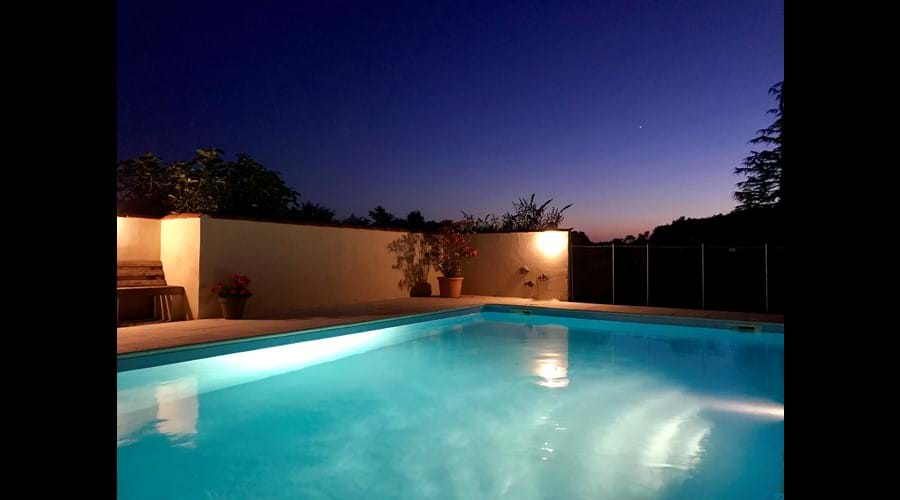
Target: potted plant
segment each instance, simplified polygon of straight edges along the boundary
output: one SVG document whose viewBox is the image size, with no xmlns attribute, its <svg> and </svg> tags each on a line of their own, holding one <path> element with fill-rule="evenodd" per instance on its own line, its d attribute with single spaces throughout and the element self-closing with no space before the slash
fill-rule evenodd
<svg viewBox="0 0 900 500">
<path fill-rule="evenodd" d="M 444 224 L 438 233 L 430 235 L 429 242 L 431 262 L 435 270 L 443 274 L 438 278 L 441 297 L 460 297 L 462 288 L 462 264 L 465 259 L 477 256 L 477 250 L 470 245 L 471 224 L 464 222 Z"/>
<path fill-rule="evenodd" d="M 244 275 L 234 274 L 228 281 L 219 283 L 212 288 L 212 292 L 217 296 L 224 319 L 242 319 L 246 300 L 252 295 L 248 288 L 250 280 Z"/>
</svg>

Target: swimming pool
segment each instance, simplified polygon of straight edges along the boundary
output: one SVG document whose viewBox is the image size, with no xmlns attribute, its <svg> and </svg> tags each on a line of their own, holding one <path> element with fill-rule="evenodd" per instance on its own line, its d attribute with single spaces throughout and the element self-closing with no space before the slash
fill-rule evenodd
<svg viewBox="0 0 900 500">
<path fill-rule="evenodd" d="M 784 346 L 781 325 L 762 325 L 761 332 L 740 333 L 719 322 L 649 319 L 549 310 L 486 306 L 458 311 L 120 358 L 117 385 L 118 497 L 146 499 L 265 498 L 342 499 L 454 498 L 567 499 L 586 498 L 783 498 L 784 386 Z"/>
</svg>

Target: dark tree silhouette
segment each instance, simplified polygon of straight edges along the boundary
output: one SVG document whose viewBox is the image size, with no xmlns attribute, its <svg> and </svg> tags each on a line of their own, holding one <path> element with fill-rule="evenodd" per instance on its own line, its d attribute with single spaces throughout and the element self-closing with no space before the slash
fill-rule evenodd
<svg viewBox="0 0 900 500">
<path fill-rule="evenodd" d="M 236 161 L 232 162 L 225 161 L 221 155 L 221 151 L 215 150 L 216 154 L 209 155 L 207 151 L 200 151 L 193 161 L 203 164 L 209 171 L 217 176 L 215 187 L 221 198 L 218 214 L 269 217 L 286 217 L 294 210 L 301 208 L 298 201 L 299 193 L 286 184 L 279 173 L 268 169 L 245 154 L 236 154 Z"/>
<path fill-rule="evenodd" d="M 669 224 L 656 227 L 653 231 L 649 241 L 652 245 L 693 245 L 703 243 L 709 244 L 738 245 L 784 244 L 786 231 L 785 217 L 781 205 L 733 211 L 727 214 L 720 214 L 710 217 L 696 219 L 681 217 Z"/>
<path fill-rule="evenodd" d="M 392 227 L 396 227 L 402 223 L 402 220 L 398 219 L 395 215 L 389 212 L 383 207 L 379 205 L 368 213 L 372 221 L 372 226 L 377 227 L 383 227 L 387 228 Z"/>
<path fill-rule="evenodd" d="M 121 160 L 117 165 L 117 195 L 119 212 L 124 214 L 161 216 L 171 213 L 187 213 L 192 212 L 223 215 L 330 222 L 335 214 L 330 209 L 308 202 L 298 203 L 299 193 L 285 183 L 280 174 L 263 166 L 247 155 L 238 154 L 234 161 L 227 160 L 220 148 L 196 149 L 193 159 L 168 165 L 150 152 L 135 159 Z"/>
<path fill-rule="evenodd" d="M 342 220 L 341 223 L 346 225 L 364 227 L 368 227 L 372 225 L 370 220 L 363 217 L 359 217 L 352 213 L 350 216 Z"/>
<path fill-rule="evenodd" d="M 302 203 L 300 210 L 294 212 L 291 217 L 300 220 L 323 223 L 329 223 L 333 222 L 335 213 L 334 210 L 329 209 L 318 204 L 306 201 Z"/>
<path fill-rule="evenodd" d="M 406 228 L 413 230 L 421 230 L 425 228 L 426 222 L 424 216 L 417 210 L 412 211 L 407 215 L 405 223 Z"/>
<path fill-rule="evenodd" d="M 137 158 L 120 161 L 117 166 L 117 197 L 119 212 L 156 216 L 162 216 L 170 213 L 169 207 L 172 181 L 168 168 L 160 158 L 150 153 L 146 153 Z"/>
<path fill-rule="evenodd" d="M 571 245 L 586 246 L 594 244 L 584 232 L 580 231 L 571 231 L 570 243 Z"/>
<path fill-rule="evenodd" d="M 507 212 L 500 218 L 494 215 L 489 214 L 482 218 L 476 218 L 472 215 L 462 212 L 466 223 L 472 226 L 476 232 L 519 231 L 539 231 L 558 228 L 564 218 L 563 212 L 572 206 L 572 204 L 567 205 L 560 209 L 548 206 L 553 200 L 549 199 L 539 206 L 534 201 L 535 193 L 529 198 L 521 198 L 513 204 L 514 208 L 513 212 Z"/>
<path fill-rule="evenodd" d="M 783 107 L 783 81 L 773 86 L 769 92 L 776 98 L 777 107 L 769 110 L 767 114 L 775 114 L 776 120 L 768 127 L 757 131 L 758 136 L 748 142 L 755 145 L 773 146 L 771 150 L 751 151 L 751 155 L 744 160 L 741 166 L 735 168 L 735 174 L 746 176 L 746 179 L 737 183 L 738 189 L 734 194 L 734 198 L 741 203 L 736 209 L 742 210 L 782 204 L 783 198 L 783 172 L 782 149 Z"/>
</svg>

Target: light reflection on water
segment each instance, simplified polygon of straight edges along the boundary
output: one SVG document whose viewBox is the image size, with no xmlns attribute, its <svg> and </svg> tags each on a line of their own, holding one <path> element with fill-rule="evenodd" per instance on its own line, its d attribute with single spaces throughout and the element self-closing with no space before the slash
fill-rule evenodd
<svg viewBox="0 0 900 500">
<path fill-rule="evenodd" d="M 141 433 L 156 433 L 167 437 L 180 446 L 191 447 L 195 446 L 194 438 L 197 433 L 197 425 L 199 414 L 198 384 L 196 379 L 192 376 L 124 390 L 118 391 L 117 434 L 118 446 L 133 444 Z M 129 411 L 137 406 L 141 409 Z M 147 428 L 152 424 L 153 432 Z M 152 397 L 152 405 L 147 403 Z"/>
<path fill-rule="evenodd" d="M 525 354 L 531 358 L 532 373 L 537 377 L 537 384 L 549 388 L 560 388 L 569 386 L 568 369 L 568 329 L 564 327 L 552 328 L 529 329 L 525 337 Z"/>
</svg>

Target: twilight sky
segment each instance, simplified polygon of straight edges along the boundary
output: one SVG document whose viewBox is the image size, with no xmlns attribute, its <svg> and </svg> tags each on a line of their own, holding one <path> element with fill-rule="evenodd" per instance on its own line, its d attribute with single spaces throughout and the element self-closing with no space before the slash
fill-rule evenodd
<svg viewBox="0 0 900 500">
<path fill-rule="evenodd" d="M 353 212 L 362 216 L 379 203 L 400 217 L 417 208 L 429 219 L 458 218 L 461 210 L 478 215 L 508 211 L 516 198 L 536 193 L 540 201 L 552 197 L 558 206 L 574 202 L 563 225 L 585 231 L 594 241 L 650 230 L 679 216 L 700 217 L 732 210 L 733 168 L 749 151 L 748 139 L 772 120 L 764 114 L 774 104 L 766 90 L 784 77 L 784 1 L 477 1 L 431 2 L 261 1 L 257 2 L 120 0 L 118 18 L 118 153 L 121 160 L 150 150 L 168 161 L 190 158 L 197 147 L 220 147 L 229 156 L 242 151 L 278 172 L 308 200 L 333 208 L 341 219 Z"/>
</svg>

